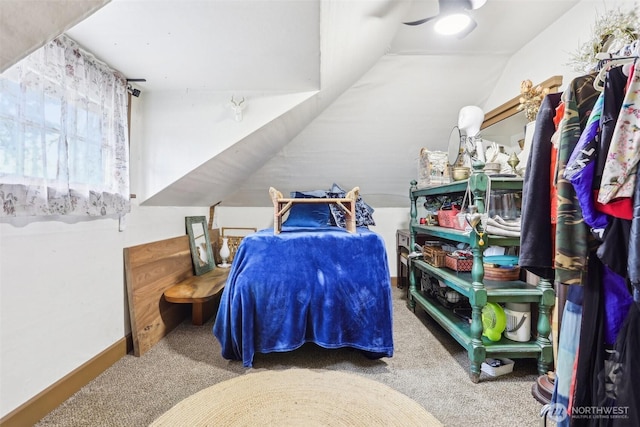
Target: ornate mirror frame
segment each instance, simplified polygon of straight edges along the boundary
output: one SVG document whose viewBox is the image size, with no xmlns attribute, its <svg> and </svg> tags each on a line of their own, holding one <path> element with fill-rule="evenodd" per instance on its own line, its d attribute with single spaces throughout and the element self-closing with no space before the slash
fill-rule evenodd
<svg viewBox="0 0 640 427">
<path fill-rule="evenodd" d="M 189 238 L 189 242 L 192 258 L 194 270 L 194 275 L 198 276 L 214 269 L 215 266 L 211 244 L 205 216 L 191 216 L 185 218 L 186 231 Z"/>
<path fill-rule="evenodd" d="M 517 96 L 485 114 L 484 120 L 482 125 L 481 130 L 510 117 L 518 113 L 518 110 L 520 95 Z M 562 76 L 553 76 L 539 84 L 540 86 L 549 88 L 549 93 L 554 93 L 558 91 L 563 79 Z"/>
</svg>

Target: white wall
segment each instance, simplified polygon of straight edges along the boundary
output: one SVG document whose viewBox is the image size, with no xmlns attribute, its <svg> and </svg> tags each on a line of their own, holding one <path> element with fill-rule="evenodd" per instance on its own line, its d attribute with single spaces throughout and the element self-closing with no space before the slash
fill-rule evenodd
<svg viewBox="0 0 640 427">
<path fill-rule="evenodd" d="M 137 207 L 137 199 L 133 199 L 132 212 L 126 216 L 126 230 L 120 233 L 118 218 L 107 218 L 73 221 L 62 218 L 46 220 L 40 218 L 20 219 L 2 219 L 0 226 L 0 417 L 5 415 L 125 336 L 130 330 L 123 264 L 123 248 L 139 244 L 185 234 L 184 216 L 208 215 L 208 208 L 163 208 Z M 138 120 L 132 124 L 132 192 L 135 193 L 140 172 L 138 162 L 139 115 Z"/>
</svg>

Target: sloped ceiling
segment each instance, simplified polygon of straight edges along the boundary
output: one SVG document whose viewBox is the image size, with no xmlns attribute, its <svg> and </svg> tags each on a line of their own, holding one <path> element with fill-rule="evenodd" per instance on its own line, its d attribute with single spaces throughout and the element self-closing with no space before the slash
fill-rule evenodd
<svg viewBox="0 0 640 427">
<path fill-rule="evenodd" d="M 0 72 L 2 72 L 25 56 L 32 52 L 54 38 L 65 30 L 80 22 L 110 1 L 111 0 L 87 0 L 81 1 L 69 0 L 36 1 L 14 0 L 0 0 Z"/>
<path fill-rule="evenodd" d="M 183 171 L 182 175 L 142 198 L 142 204 L 164 206 L 208 206 L 221 201 L 224 205 L 247 206 L 269 206 L 267 188 L 272 185 L 281 190 L 328 188 L 334 181 L 345 187 L 360 186 L 365 199 L 376 207 L 406 206 L 408 182 L 415 177 L 417 155 L 421 147 L 443 151 L 462 105 L 484 105 L 510 56 L 576 4 L 579 0 L 490 0 L 474 14 L 479 26 L 464 40 L 436 38 L 429 23 L 415 28 L 401 24 L 437 13 L 437 0 L 163 0 L 114 0 L 76 26 L 59 26 L 86 49 L 130 78 L 148 79 L 137 86 L 144 92 L 139 102 L 153 99 L 153 94 L 190 91 L 284 93 L 318 92 L 305 101 L 294 105 L 274 119 L 244 130 L 246 136 L 228 143 L 229 148 Z M 45 0 L 25 3 L 55 3 Z M 69 4 L 84 2 L 54 2 Z"/>
</svg>

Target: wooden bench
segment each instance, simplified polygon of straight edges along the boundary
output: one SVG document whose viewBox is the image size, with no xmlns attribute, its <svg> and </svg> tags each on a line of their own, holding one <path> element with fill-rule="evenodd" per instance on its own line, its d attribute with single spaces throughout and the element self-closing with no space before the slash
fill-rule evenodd
<svg viewBox="0 0 640 427">
<path fill-rule="evenodd" d="M 172 303 L 192 303 L 192 323 L 195 325 L 203 325 L 209 317 L 206 313 L 205 303 L 213 300 L 216 295 L 221 292 L 226 282 L 228 275 L 229 269 L 217 268 L 199 276 L 192 276 L 172 286 L 164 291 L 165 300 Z"/>
<path fill-rule="evenodd" d="M 188 237 L 187 235 L 124 248 L 124 265 L 134 350 L 135 356 L 141 356 L 191 314 L 193 324 L 202 325 L 215 313 L 217 298 L 225 284 L 230 269 L 217 268 L 200 276 L 194 276 Z M 218 244 L 219 230 L 209 230 L 212 244 Z"/>
<path fill-rule="evenodd" d="M 282 193 L 271 186 L 269 192 L 274 208 L 274 234 L 279 234 L 282 229 L 282 222 L 284 216 L 294 204 L 301 204 L 320 203 L 327 204 L 331 203 L 336 205 L 345 213 L 345 227 L 348 232 L 355 233 L 356 229 L 356 215 L 355 213 L 356 203 L 359 193 L 359 187 L 355 187 L 345 195 L 345 198 L 284 198 Z"/>
</svg>

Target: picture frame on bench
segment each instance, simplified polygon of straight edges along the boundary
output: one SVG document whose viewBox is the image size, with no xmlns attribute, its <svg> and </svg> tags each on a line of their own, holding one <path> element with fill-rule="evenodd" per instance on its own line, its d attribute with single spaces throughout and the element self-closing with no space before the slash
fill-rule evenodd
<svg viewBox="0 0 640 427">
<path fill-rule="evenodd" d="M 186 229 L 189 239 L 189 244 L 193 262 L 194 271 L 194 275 L 198 276 L 208 272 L 214 269 L 215 265 L 211 243 L 209 235 L 205 216 L 190 216 L 185 218 Z"/>
</svg>

